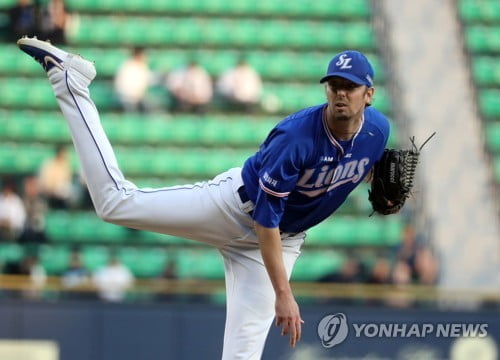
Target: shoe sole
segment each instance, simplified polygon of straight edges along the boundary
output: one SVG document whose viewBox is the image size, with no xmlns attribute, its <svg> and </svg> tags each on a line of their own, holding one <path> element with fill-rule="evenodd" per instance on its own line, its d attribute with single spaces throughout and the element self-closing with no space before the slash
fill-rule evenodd
<svg viewBox="0 0 500 360">
<path fill-rule="evenodd" d="M 17 41 L 18 46 L 24 51 L 26 51 L 22 48 L 26 48 L 28 55 L 29 53 L 29 47 L 41 50 L 47 53 L 62 62 L 64 62 L 69 54 L 66 52 L 52 45 L 48 42 L 39 40 L 34 38 L 23 37 Z"/>
<path fill-rule="evenodd" d="M 54 46 L 47 41 L 43 41 L 33 38 L 23 37 L 17 41 L 18 47 L 32 57 L 36 56 L 30 53 L 30 49 L 33 49 L 39 52 L 41 51 L 47 53 L 44 57 L 43 61 L 47 64 L 49 62 L 55 66 L 62 70 L 64 69 L 63 64 L 65 62 L 71 57 L 72 67 L 90 80 L 94 79 L 96 75 L 96 71 L 93 62 L 87 60 L 78 55 L 71 54 Z"/>
</svg>

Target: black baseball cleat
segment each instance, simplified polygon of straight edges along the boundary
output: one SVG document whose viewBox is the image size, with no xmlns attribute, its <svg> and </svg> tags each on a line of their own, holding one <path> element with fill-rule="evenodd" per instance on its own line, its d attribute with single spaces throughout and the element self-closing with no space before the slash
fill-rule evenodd
<svg viewBox="0 0 500 360">
<path fill-rule="evenodd" d="M 53 68 L 56 67 L 63 70 L 63 62 L 67 59 L 68 53 L 52 45 L 47 41 L 41 41 L 36 38 L 23 37 L 17 41 L 17 43 L 20 49 L 29 55 L 33 57 L 36 61 L 40 63 L 46 72 L 47 72 Z"/>
<path fill-rule="evenodd" d="M 87 60 L 78 55 L 72 54 L 58 48 L 53 45 L 48 41 L 43 41 L 39 40 L 35 37 L 31 38 L 25 36 L 18 40 L 17 43 L 20 49 L 32 57 L 41 64 L 45 71 L 48 72 L 53 69 L 67 70 L 72 69 L 78 72 L 91 81 L 96 77 L 96 71 L 93 62 Z"/>
</svg>

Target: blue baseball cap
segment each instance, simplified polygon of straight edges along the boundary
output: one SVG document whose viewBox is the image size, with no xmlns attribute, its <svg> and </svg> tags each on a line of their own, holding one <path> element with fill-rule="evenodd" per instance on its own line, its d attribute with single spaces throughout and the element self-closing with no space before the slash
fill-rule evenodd
<svg viewBox="0 0 500 360">
<path fill-rule="evenodd" d="M 331 77 L 336 76 L 342 77 L 360 85 L 365 85 L 368 87 L 373 87 L 374 70 L 365 55 L 358 51 L 348 50 L 335 55 L 329 64 L 327 74 L 320 80 L 320 84 L 326 81 Z"/>
</svg>

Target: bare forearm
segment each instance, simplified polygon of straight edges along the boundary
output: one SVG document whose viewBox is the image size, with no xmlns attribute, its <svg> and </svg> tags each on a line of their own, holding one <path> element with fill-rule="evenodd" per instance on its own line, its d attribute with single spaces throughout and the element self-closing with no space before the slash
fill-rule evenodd
<svg viewBox="0 0 500 360">
<path fill-rule="evenodd" d="M 259 240 L 259 244 L 266 270 L 269 276 L 276 295 L 275 312 L 276 310 L 276 326 L 282 326 L 282 336 L 290 334 L 290 346 L 294 347 L 301 337 L 301 326 L 303 322 L 301 318 L 299 308 L 292 293 L 283 259 L 280 233 L 278 228 L 269 228 L 263 227 L 255 223 L 256 232 Z"/>
<path fill-rule="evenodd" d="M 291 289 L 288 280 L 288 278 L 282 256 L 282 249 L 280 233 L 278 228 L 267 228 L 255 223 L 255 227 L 259 243 L 260 248 L 265 266 L 276 294 L 277 295 L 285 293 L 291 293 Z"/>
</svg>

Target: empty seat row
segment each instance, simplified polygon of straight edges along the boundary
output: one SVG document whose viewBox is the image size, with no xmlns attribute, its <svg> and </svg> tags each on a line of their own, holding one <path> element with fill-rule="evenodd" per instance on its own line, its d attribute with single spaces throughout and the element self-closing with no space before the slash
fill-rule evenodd
<svg viewBox="0 0 500 360">
<path fill-rule="evenodd" d="M 69 38 L 72 44 L 87 45 L 104 45 L 116 47 L 121 45 L 164 46 L 201 46 L 205 47 L 248 48 L 299 49 L 310 50 L 340 48 L 352 48 L 368 50 L 373 50 L 375 46 L 375 37 L 370 22 L 347 22 L 288 20 L 263 19 L 199 18 L 108 16 L 81 16 L 78 30 L 70 34 Z"/>
<path fill-rule="evenodd" d="M 485 56 L 475 55 L 471 60 L 473 78 L 477 85 L 483 87 L 500 87 L 500 63 L 498 57 L 489 56 Z"/>
<path fill-rule="evenodd" d="M 282 118 L 273 116 L 225 115 L 216 114 L 203 116 L 182 114 L 171 116 L 162 113 L 140 114 L 129 114 L 103 112 L 100 117 L 102 125 L 108 137 L 113 144 L 177 146 L 215 146 L 256 148 L 265 138 L 269 132 Z M 71 141 L 69 129 L 60 111 L 10 110 L 0 109 L 0 137 L 1 141 L 30 142 L 68 143 Z M 391 133 L 389 139 L 388 146 L 395 146 L 398 139 L 398 128 L 391 120 Z"/>
<path fill-rule="evenodd" d="M 265 83 L 261 101 L 268 111 L 275 113 L 288 113 L 297 111 L 303 108 L 323 103 L 325 99 L 324 86 L 318 83 L 311 84 L 291 83 Z M 13 108 L 58 109 L 55 97 L 49 84 L 45 79 L 34 79 L 9 77 L 0 80 L 0 92 L 2 96 L 0 100 L 0 106 Z M 119 104 L 114 92 L 112 83 L 108 81 L 94 81 L 90 87 L 91 96 L 97 107 L 102 111 L 116 109 Z M 378 87 L 374 99 L 374 106 L 383 112 L 390 112 L 391 106 L 388 95 L 383 87 Z M 162 106 L 168 107 L 169 96 L 167 92 L 158 88 L 156 93 L 151 96 L 163 102 Z"/>
<path fill-rule="evenodd" d="M 137 247 L 126 246 L 116 247 L 111 247 L 103 245 L 85 245 L 78 248 L 82 264 L 89 272 L 93 272 L 105 266 L 109 260 L 111 256 L 115 256 L 122 262 L 138 277 L 160 277 L 165 273 L 170 263 L 174 264 L 175 273 L 180 278 L 190 278 L 219 279 L 224 277 L 223 261 L 217 250 L 208 247 L 200 248 L 178 248 L 174 249 L 155 246 Z M 61 275 L 69 268 L 71 257 L 74 247 L 66 245 L 58 245 L 52 244 L 40 245 L 36 251 L 32 247 L 15 244 L 0 244 L 0 266 L 10 262 L 18 262 L 27 256 L 36 254 L 39 258 L 41 264 L 49 275 Z"/>
<path fill-rule="evenodd" d="M 470 51 L 474 54 L 484 53 L 493 54 L 498 54 L 500 51 L 500 26 L 498 25 L 493 26 L 481 25 L 470 25 L 465 28 L 465 35 L 466 45 L 469 51 Z"/>
<path fill-rule="evenodd" d="M 487 119 L 491 119 L 500 117 L 500 89 L 479 89 L 478 94 L 479 106 L 482 113 Z"/>
<path fill-rule="evenodd" d="M 147 176 L 184 176 L 191 177 L 196 176 L 211 177 L 229 168 L 240 166 L 253 152 L 252 150 L 218 149 L 207 149 L 203 148 L 187 149 L 140 147 L 122 147 L 116 146 L 114 150 L 122 171 L 128 176 L 132 174 Z M 11 143 L 0 145 L 0 151 L 2 155 L 0 159 L 0 173 L 28 173 L 37 171 L 43 161 L 50 157 L 53 153 L 53 146 L 37 144 L 22 144 Z M 76 157 L 73 153 L 72 160 L 74 170 L 79 166 Z"/>
<path fill-rule="evenodd" d="M 346 255 L 343 253 L 332 249 L 322 250 L 321 251 L 309 249 L 301 254 L 295 263 L 292 275 L 292 280 L 299 281 L 315 281 L 321 279 L 323 276 L 338 272 L 342 266 L 346 259 Z"/>
<path fill-rule="evenodd" d="M 458 4 L 459 14 L 462 19 L 468 24 L 479 23 L 500 22 L 500 2 L 496 0 L 459 0 Z"/>
<path fill-rule="evenodd" d="M 187 248 L 137 247 L 126 246 L 115 248 L 103 245 L 85 245 L 78 248 L 83 267 L 91 274 L 106 265 L 112 255 L 116 257 L 130 269 L 137 278 L 163 277 L 167 269 L 173 272 L 178 279 L 224 279 L 224 268 L 222 256 L 216 249 L 207 247 L 201 248 Z M 41 245 L 36 252 L 22 245 L 16 244 L 0 244 L 0 270 L 4 264 L 11 262 L 21 262 L 26 256 L 37 254 L 41 264 L 49 275 L 63 275 L 69 266 L 73 248 L 65 245 Z M 292 280 L 301 281 L 314 281 L 327 274 L 338 271 L 345 260 L 345 255 L 341 252 L 333 250 L 309 250 L 301 255 L 296 262 L 292 276 Z"/>
<path fill-rule="evenodd" d="M 139 231 L 104 222 L 92 211 L 76 211 L 70 212 L 53 210 L 46 215 L 46 231 L 49 238 L 52 242 L 71 244 L 93 243 L 108 244 L 150 244 L 173 245 L 193 245 L 192 240 L 151 232 Z M 385 246 L 396 245 L 400 243 L 403 224 L 401 217 L 369 217 L 369 205 L 366 191 L 358 190 L 349 198 L 348 202 L 363 202 L 366 208 L 365 217 L 360 213 L 356 216 L 347 216 L 337 215 L 325 222 L 309 230 L 306 240 L 306 246 Z"/>
<path fill-rule="evenodd" d="M 312 106 L 312 104 L 319 104 L 325 101 L 325 95 L 323 86 L 318 86 L 317 84 L 307 85 L 288 83 L 290 84 L 275 84 L 269 83 L 265 85 L 264 90 L 263 101 L 272 101 L 271 99 L 275 100 L 277 108 L 281 112 L 288 112 L 295 111 L 302 107 Z M 375 92 L 373 105 L 382 112 L 386 113 L 390 112 L 392 106 L 388 95 L 384 87 L 378 87 Z"/>
<path fill-rule="evenodd" d="M 272 117 L 252 117 L 245 115 L 226 116 L 222 115 L 209 115 L 202 117 L 198 115 L 185 115 L 179 114 L 172 117 L 164 114 L 135 114 L 101 113 L 101 121 L 108 137 L 113 144 L 147 145 L 212 146 L 251 147 L 256 149 L 271 129 L 282 118 Z M 45 112 L 0 110 L 0 139 L 7 141 L 67 143 L 71 140 L 68 127 L 61 113 L 55 111 Z"/>
<path fill-rule="evenodd" d="M 140 231 L 104 222 L 92 211 L 65 211 L 55 210 L 48 213 L 45 218 L 46 222 L 46 232 L 49 239 L 54 242 L 64 244 L 82 244 L 86 243 L 105 244 L 141 244 L 174 245 L 191 245 L 193 241 L 186 239 L 157 233 Z"/>
<path fill-rule="evenodd" d="M 500 121 L 495 121 L 497 122 L 491 122 L 486 124 L 485 127 L 486 135 L 486 142 L 487 148 L 498 156 L 500 156 Z"/>
<path fill-rule="evenodd" d="M 303 81 L 310 81 L 317 82 L 326 70 L 329 61 L 336 51 L 332 49 L 322 52 L 310 52 L 274 51 L 248 50 L 243 53 L 237 50 L 183 49 L 167 49 L 146 49 L 149 63 L 152 69 L 160 73 L 165 73 L 184 65 L 193 57 L 215 78 L 224 71 L 234 66 L 239 58 L 244 55 L 248 62 L 253 66 L 263 79 Z M 104 49 L 79 47 L 74 49 L 68 48 L 68 50 L 80 53 L 86 58 L 95 62 L 99 77 L 113 77 L 118 68 L 130 55 L 130 51 L 126 48 L 114 48 Z M 0 64 L 0 73 L 7 76 L 20 75 L 28 75 L 41 77 L 45 75 L 38 64 L 18 51 L 16 45 L 0 45 L 0 52 L 5 58 Z M 374 67 L 377 84 L 383 83 L 385 76 L 379 57 L 373 54 L 367 54 Z"/>
<path fill-rule="evenodd" d="M 254 153 L 273 125 L 273 121 L 263 123 L 249 122 L 221 123 L 214 120 L 198 124 L 192 119 L 187 118 L 177 124 L 155 120 L 150 122 L 142 122 L 129 119 L 122 122 L 118 119 L 111 120 L 112 116 L 104 120 L 104 126 L 111 141 L 117 144 L 127 144 L 128 146 L 115 145 L 114 149 L 120 166 L 126 175 L 136 175 L 161 177 L 168 176 L 188 177 L 211 176 L 231 167 L 241 166 L 246 159 Z M 6 116 L 9 112 L 3 112 L 0 121 L 0 134 L 1 144 L 0 171 L 6 173 L 27 173 L 35 171 L 40 167 L 41 163 L 53 155 L 54 143 L 70 143 L 68 127 L 62 119 L 31 116 L 19 118 Z M 397 129 L 394 126 L 388 146 L 394 146 L 398 140 Z M 78 161 L 71 147 L 72 163 L 75 171 L 78 167 Z M 214 145 L 218 147 L 203 148 L 204 145 Z M 150 145 L 162 145 L 161 147 Z"/>
<path fill-rule="evenodd" d="M 353 217 L 344 217 L 332 216 L 330 220 L 323 223 L 309 230 L 306 242 L 312 245 L 324 245 L 331 244 L 347 246 L 391 246 L 398 245 L 401 241 L 403 227 L 403 223 L 401 217 L 364 217 L 359 216 Z"/>
<path fill-rule="evenodd" d="M 494 175 L 497 183 L 500 184 L 500 155 L 496 155 L 493 160 L 494 171 Z"/>
<path fill-rule="evenodd" d="M 161 0 L 144 1 L 138 0 L 68 0 L 67 4 L 73 10 L 79 12 L 104 12 L 149 13 L 153 14 L 164 13 L 170 13 L 190 15 L 195 14 L 226 15 L 265 16 L 276 16 L 325 17 L 337 19 L 363 19 L 369 17 L 371 12 L 369 0 L 353 0 L 342 2 L 329 2 L 323 1 L 311 2 L 307 0 L 297 0 L 293 1 L 281 0 L 270 1 L 266 0 L 245 0 L 241 1 L 211 0 L 199 0 L 183 1 Z"/>
</svg>

